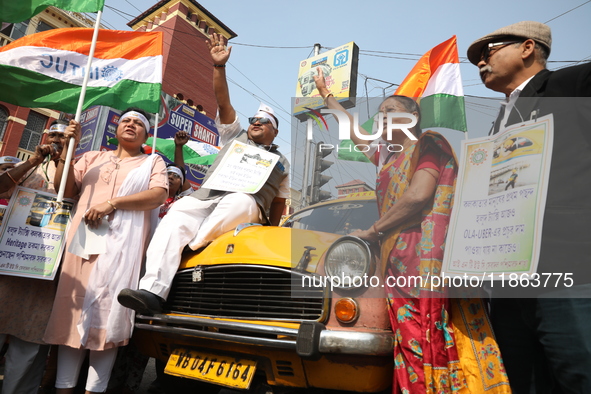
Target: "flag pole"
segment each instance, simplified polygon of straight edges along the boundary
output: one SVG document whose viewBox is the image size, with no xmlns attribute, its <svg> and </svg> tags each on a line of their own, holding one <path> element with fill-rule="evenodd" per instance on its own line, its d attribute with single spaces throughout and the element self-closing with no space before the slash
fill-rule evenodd
<svg viewBox="0 0 591 394">
<path fill-rule="evenodd" d="M 155 121 L 153 138 L 152 149 L 152 154 L 155 154 L 156 152 L 156 142 L 158 129 L 159 117 L 159 112 L 156 112 L 155 117 Z"/>
<path fill-rule="evenodd" d="M 86 69 L 75 116 L 75 121 L 80 123 L 81 114 L 84 102 L 89 76 L 91 71 L 92 61 L 96 46 L 102 13 L 102 10 L 98 10 L 97 16 L 94 27 L 93 35 Z M 69 142 L 68 148 L 58 194 L 57 197 L 56 202 L 61 203 L 64 195 L 66 183 L 71 162 L 75 147 L 75 139 L 72 137 Z"/>
</svg>

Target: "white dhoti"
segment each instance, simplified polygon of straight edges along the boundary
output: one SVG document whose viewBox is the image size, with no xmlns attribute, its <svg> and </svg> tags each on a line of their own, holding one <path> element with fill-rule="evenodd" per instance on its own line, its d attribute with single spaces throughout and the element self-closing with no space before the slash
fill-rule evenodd
<svg viewBox="0 0 591 394">
<path fill-rule="evenodd" d="M 240 223 L 255 222 L 260 222 L 260 211 L 255 200 L 251 195 L 242 193 L 229 193 L 220 197 L 209 200 L 202 200 L 189 196 L 183 198 L 174 203 L 167 214 L 158 225 L 146 253 L 146 272 L 140 281 L 139 288 L 155 294 L 164 299 L 168 296 L 171 284 L 179 266 L 183 249 L 188 244 L 193 251 L 204 246 L 226 232 L 235 229 Z"/>
</svg>

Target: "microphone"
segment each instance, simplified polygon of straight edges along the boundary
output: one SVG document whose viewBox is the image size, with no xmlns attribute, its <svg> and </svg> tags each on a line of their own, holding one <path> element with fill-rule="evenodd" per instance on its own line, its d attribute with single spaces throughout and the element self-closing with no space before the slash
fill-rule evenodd
<svg viewBox="0 0 591 394">
<path fill-rule="evenodd" d="M 49 145 L 50 150 L 47 154 L 43 162 L 50 162 L 53 158 L 55 156 L 60 152 L 60 147 L 56 143 L 52 143 L 50 144 Z"/>
</svg>

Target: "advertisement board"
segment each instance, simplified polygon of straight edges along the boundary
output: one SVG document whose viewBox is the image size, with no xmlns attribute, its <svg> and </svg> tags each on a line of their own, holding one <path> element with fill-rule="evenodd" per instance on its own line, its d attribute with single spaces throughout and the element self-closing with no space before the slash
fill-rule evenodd
<svg viewBox="0 0 591 394">
<path fill-rule="evenodd" d="M 80 142 L 75 151 L 75 158 L 78 158 L 87 152 L 93 150 L 94 141 L 100 134 L 96 132 L 100 130 L 101 113 L 104 107 L 100 106 L 93 106 L 81 113 L 80 121 L 82 128 L 82 133 Z"/>
<path fill-rule="evenodd" d="M 323 107 L 324 103 L 315 86 L 314 77 L 317 73 L 317 67 L 321 68 L 325 77 L 327 87 L 337 100 L 346 108 L 350 108 L 355 106 L 355 99 L 356 93 L 359 50 L 357 46 L 353 41 L 346 44 L 304 60 L 300 62 L 297 83 L 293 113 L 301 121 L 307 119 L 306 113 L 309 111 L 305 107 L 316 109 Z"/>
</svg>

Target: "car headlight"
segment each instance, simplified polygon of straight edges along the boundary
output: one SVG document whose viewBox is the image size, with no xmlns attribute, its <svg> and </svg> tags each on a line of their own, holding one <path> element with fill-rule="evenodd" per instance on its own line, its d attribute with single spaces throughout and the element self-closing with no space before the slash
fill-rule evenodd
<svg viewBox="0 0 591 394">
<path fill-rule="evenodd" d="M 354 279 L 357 277 L 361 278 L 369 273 L 372 257 L 371 252 L 367 243 L 359 238 L 350 236 L 345 236 L 336 241 L 328 249 L 324 262 L 326 274 L 331 277 L 337 277 L 341 279 L 339 288 L 357 288 L 353 283 L 360 283 Z"/>
</svg>

